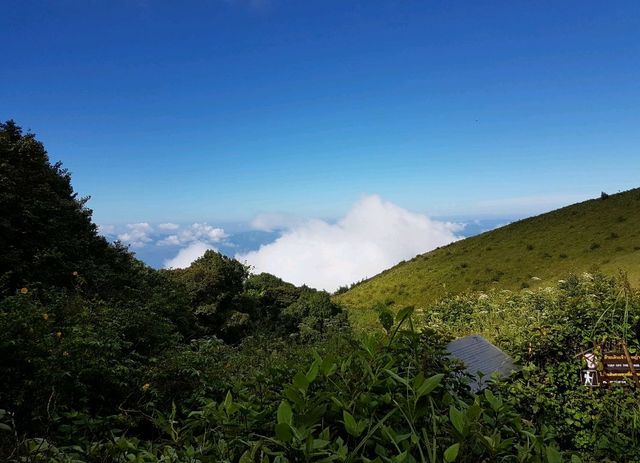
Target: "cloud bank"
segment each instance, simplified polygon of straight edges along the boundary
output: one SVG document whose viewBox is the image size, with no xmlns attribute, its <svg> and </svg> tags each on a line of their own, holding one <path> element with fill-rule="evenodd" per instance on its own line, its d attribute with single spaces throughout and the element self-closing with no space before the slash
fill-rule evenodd
<svg viewBox="0 0 640 463">
<path fill-rule="evenodd" d="M 179 231 L 178 233 L 172 234 L 157 242 L 157 245 L 171 245 L 178 246 L 198 242 L 218 243 L 228 236 L 222 228 L 214 227 L 205 223 L 193 223 L 189 228 Z M 177 230 L 179 226 L 172 228 L 167 228 L 166 225 L 175 225 L 173 224 L 165 224 L 165 230 Z"/>
<path fill-rule="evenodd" d="M 237 254 L 236 258 L 253 266 L 256 272 L 269 272 L 298 285 L 303 284 L 332 291 L 339 287 L 374 275 L 398 262 L 460 238 L 457 234 L 464 225 L 430 219 L 426 216 L 409 211 L 374 195 L 364 197 L 353 206 L 344 217 L 335 222 L 317 219 L 309 220 L 287 214 L 260 214 L 249 224 L 254 230 L 269 231 L 280 230 L 278 238 L 250 252 Z M 169 222 L 151 225 L 147 221 L 119 226 L 100 226 L 100 232 L 111 238 L 117 238 L 165 268 L 185 268 L 209 249 L 233 253 L 234 235 L 228 235 L 224 229 L 203 223 L 184 225 Z"/>
<path fill-rule="evenodd" d="M 178 232 L 178 233 L 170 235 L 156 243 L 158 246 L 186 246 L 178 251 L 175 257 L 165 260 L 164 264 L 164 268 L 183 268 L 187 267 L 195 260 L 200 257 L 209 249 L 217 251 L 213 244 L 222 242 L 228 236 L 222 228 L 214 227 L 205 223 L 194 223 L 189 227 Z M 165 229 L 175 230 L 178 228 L 166 228 Z"/>
<path fill-rule="evenodd" d="M 144 247 L 145 245 L 153 240 L 150 235 L 153 231 L 152 226 L 148 223 L 144 222 L 142 223 L 128 224 L 126 232 L 117 235 L 118 239 L 123 242 L 130 244 L 133 248 L 140 247 Z"/>
<path fill-rule="evenodd" d="M 257 230 L 270 232 L 272 231 L 288 229 L 300 224 L 303 220 L 299 217 L 293 215 L 281 213 L 263 213 L 255 217 L 250 224 L 253 229 Z"/>
<path fill-rule="evenodd" d="M 267 272 L 298 285 L 303 284 L 316 288 L 334 291 L 339 287 L 374 275 L 400 261 L 459 239 L 456 234 L 464 225 L 433 220 L 424 215 L 408 211 L 375 195 L 362 197 L 344 217 L 334 224 L 321 220 L 310 220 L 290 227 L 275 241 L 249 253 L 236 255 L 236 258 L 253 266 L 256 272 Z"/>
<path fill-rule="evenodd" d="M 216 249 L 207 243 L 201 242 L 195 242 L 180 250 L 175 257 L 172 258 L 165 261 L 164 268 L 186 268 L 195 260 L 202 256 L 206 251 L 210 249 L 215 251 Z"/>
<path fill-rule="evenodd" d="M 155 260 L 162 259 L 157 265 L 161 264 L 166 268 L 181 268 L 189 266 L 192 261 L 203 255 L 207 249 L 218 250 L 218 246 L 233 246 L 228 240 L 229 236 L 223 228 L 215 227 L 205 223 L 193 223 L 189 225 L 182 225 L 170 222 L 151 225 L 147 221 L 116 226 L 112 225 L 99 225 L 98 232 L 110 240 L 117 240 L 129 246 L 139 255 L 151 256 Z M 174 256 L 171 258 L 164 258 L 164 255 Z"/>
</svg>

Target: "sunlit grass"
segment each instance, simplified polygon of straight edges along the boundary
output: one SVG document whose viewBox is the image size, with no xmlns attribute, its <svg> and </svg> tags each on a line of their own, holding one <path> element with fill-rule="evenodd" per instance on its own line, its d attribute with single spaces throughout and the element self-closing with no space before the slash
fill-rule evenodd
<svg viewBox="0 0 640 463">
<path fill-rule="evenodd" d="M 402 263 L 356 286 L 346 293 L 336 296 L 336 300 L 348 308 L 353 324 L 366 330 L 376 327 L 376 314 L 368 310 L 378 303 L 384 303 L 395 309 L 409 305 L 415 306 L 417 310 L 427 310 L 435 302 L 447 296 L 469 291 L 514 290 L 552 285 L 568 274 L 599 271 L 615 275 L 623 269 L 633 286 L 640 286 L 640 188 L 603 198 L 594 199 L 514 223 L 498 229 L 445 246 Z"/>
</svg>

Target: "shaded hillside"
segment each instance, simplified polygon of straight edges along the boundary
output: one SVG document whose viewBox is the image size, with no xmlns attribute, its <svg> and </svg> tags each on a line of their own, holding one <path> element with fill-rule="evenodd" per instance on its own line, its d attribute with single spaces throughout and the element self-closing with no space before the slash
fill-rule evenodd
<svg viewBox="0 0 640 463">
<path fill-rule="evenodd" d="M 640 188 L 621 193 L 587 201 L 513 223 L 495 230 L 450 244 L 397 265 L 337 296 L 337 300 L 352 309 L 367 309 L 380 302 L 396 306 L 413 305 L 420 309 L 447 295 L 460 293 L 468 290 L 515 289 L 551 284 L 570 273 L 599 270 L 609 273 L 616 273 L 621 269 L 626 271 L 632 284 L 640 284 Z"/>
</svg>

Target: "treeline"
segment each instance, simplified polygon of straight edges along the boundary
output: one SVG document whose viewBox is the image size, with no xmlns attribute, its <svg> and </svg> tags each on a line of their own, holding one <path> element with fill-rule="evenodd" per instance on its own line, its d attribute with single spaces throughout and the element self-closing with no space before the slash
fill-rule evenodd
<svg viewBox="0 0 640 463">
<path fill-rule="evenodd" d="M 268 274 L 252 275 L 246 265 L 211 250 L 185 270 L 157 271 L 141 263 L 123 244 L 106 242 L 91 219 L 92 211 L 86 207 L 88 198 L 79 198 L 72 188 L 70 174 L 58 163 L 52 165 L 42 144 L 31 134 L 25 134 L 12 120 L 0 125 L 0 243 L 0 409 L 17 434 L 49 436 L 65 413 L 84 413 L 92 417 L 113 415 L 149 400 L 153 390 L 153 406 L 166 407 L 179 398 L 191 398 L 194 390 L 218 376 L 224 385 L 218 395 L 232 385 L 220 372 L 221 365 L 213 363 L 207 373 L 189 371 L 189 362 L 200 364 L 211 363 L 200 351 L 218 351 L 227 354 L 245 349 L 243 341 L 266 338 L 276 346 L 281 338 L 294 345 L 321 339 L 328 330 L 343 328 L 347 322 L 339 307 L 332 302 L 328 294 L 305 287 L 297 287 Z M 11 434 L 0 434 L 0 457 L 10 455 Z"/>
</svg>

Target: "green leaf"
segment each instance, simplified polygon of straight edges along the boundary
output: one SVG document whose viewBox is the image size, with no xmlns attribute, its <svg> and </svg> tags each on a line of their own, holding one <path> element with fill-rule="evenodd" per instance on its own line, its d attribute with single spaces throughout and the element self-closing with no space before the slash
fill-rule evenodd
<svg viewBox="0 0 640 463">
<path fill-rule="evenodd" d="M 325 376 L 329 376 L 335 371 L 337 367 L 335 362 L 332 357 L 328 356 L 329 357 L 325 357 L 322 361 L 321 368 L 320 366 L 321 371 Z"/>
<path fill-rule="evenodd" d="M 9 431 L 13 430 L 12 429 L 9 425 L 2 423 L 0 423 L 0 430 Z"/>
<path fill-rule="evenodd" d="M 291 408 L 289 404 L 285 399 L 280 404 L 277 411 L 277 424 L 284 424 L 291 425 L 293 421 L 293 413 Z"/>
<path fill-rule="evenodd" d="M 314 439 L 312 443 L 312 448 L 315 449 L 320 449 L 325 447 L 330 444 L 330 441 L 321 439 Z"/>
<path fill-rule="evenodd" d="M 483 441 L 482 441 L 488 450 L 492 452 L 495 452 L 496 448 L 496 441 L 494 437 L 490 436 L 481 436 L 483 437 Z"/>
<path fill-rule="evenodd" d="M 250 450 L 248 450 L 244 452 L 240 458 L 239 463 L 252 463 L 253 461 L 253 457 L 252 459 Z"/>
<path fill-rule="evenodd" d="M 414 307 L 412 306 L 407 306 L 402 309 L 397 313 L 396 318 L 396 323 L 400 322 L 411 315 L 414 311 Z"/>
<path fill-rule="evenodd" d="M 359 435 L 357 423 L 354 417 L 347 411 L 343 409 L 343 419 L 346 431 L 350 434 L 357 437 Z"/>
<path fill-rule="evenodd" d="M 275 427 L 275 432 L 277 439 L 283 442 L 290 442 L 292 438 L 292 433 L 291 426 L 286 423 L 278 423 Z"/>
<path fill-rule="evenodd" d="M 312 364 L 309 370 L 306 374 L 305 376 L 308 383 L 312 383 L 316 378 L 318 374 L 321 361 L 320 361 L 316 359 Z"/>
<path fill-rule="evenodd" d="M 418 397 L 421 397 L 430 393 L 439 385 L 444 377 L 444 374 L 437 374 L 432 376 L 425 380 L 421 387 L 418 389 L 417 394 Z"/>
<path fill-rule="evenodd" d="M 345 406 L 339 399 L 332 395 L 330 398 L 333 403 L 339 408 L 341 409 L 345 408 Z"/>
<path fill-rule="evenodd" d="M 295 387 L 291 386 L 287 386 L 284 391 L 284 395 L 291 403 L 295 404 L 301 408 L 305 401 L 301 393 Z"/>
<path fill-rule="evenodd" d="M 392 461 L 395 463 L 399 463 L 407 461 L 409 454 L 407 450 L 394 457 Z"/>
<path fill-rule="evenodd" d="M 461 435 L 465 436 L 465 419 L 464 414 L 452 405 L 449 413 L 450 420 L 456 430 Z"/>
<path fill-rule="evenodd" d="M 444 453 L 444 456 L 445 462 L 449 463 L 454 462 L 457 458 L 460 446 L 460 444 L 459 443 L 455 443 L 447 448 Z"/>
<path fill-rule="evenodd" d="M 231 393 L 231 391 L 228 391 L 224 400 L 223 404 L 225 411 L 226 411 L 228 415 L 230 411 L 233 403 L 233 397 Z"/>
<path fill-rule="evenodd" d="M 309 382 L 307 379 L 306 375 L 300 372 L 298 372 L 294 377 L 293 383 L 294 387 L 295 387 L 302 392 L 306 392 L 309 386 Z"/>
<path fill-rule="evenodd" d="M 488 389 L 485 392 L 485 397 L 490 404 L 492 409 L 495 411 L 499 411 L 503 404 L 502 399 L 501 401 L 498 397 L 497 399 L 494 394 Z"/>
<path fill-rule="evenodd" d="M 473 421 L 480 417 L 482 413 L 482 407 L 475 403 L 469 407 L 466 412 L 467 419 L 471 421 Z"/>
<path fill-rule="evenodd" d="M 413 378 L 412 383 L 413 389 L 416 390 L 420 388 L 424 382 L 425 378 L 422 372 L 420 372 Z"/>
<path fill-rule="evenodd" d="M 571 463 L 582 463 L 582 459 L 577 455 L 572 455 L 571 458 Z"/>
<path fill-rule="evenodd" d="M 405 379 L 399 376 L 399 375 L 392 371 L 387 369 L 385 369 L 385 371 L 386 373 L 397 381 L 404 385 L 408 387 L 410 387 L 410 386 L 409 382 Z"/>
<path fill-rule="evenodd" d="M 561 463 L 563 459 L 561 453 L 555 448 L 547 445 L 546 450 L 546 454 L 548 463 Z"/>
<path fill-rule="evenodd" d="M 322 404 L 324 405 L 319 405 L 301 415 L 299 413 L 297 417 L 297 422 L 298 426 L 308 426 L 310 427 L 320 422 L 326 413 L 327 408 L 327 404 Z"/>
</svg>

